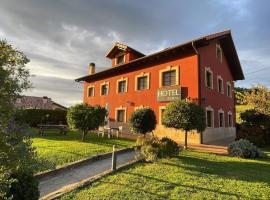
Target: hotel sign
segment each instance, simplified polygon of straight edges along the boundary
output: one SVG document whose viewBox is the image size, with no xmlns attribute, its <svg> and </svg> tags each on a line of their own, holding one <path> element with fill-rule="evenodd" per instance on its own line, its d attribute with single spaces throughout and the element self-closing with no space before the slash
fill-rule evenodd
<svg viewBox="0 0 270 200">
<path fill-rule="evenodd" d="M 181 89 L 180 87 L 176 87 L 174 88 L 158 89 L 157 94 L 157 101 L 160 102 L 165 102 L 177 100 L 179 99 L 180 101 L 181 97 Z"/>
</svg>

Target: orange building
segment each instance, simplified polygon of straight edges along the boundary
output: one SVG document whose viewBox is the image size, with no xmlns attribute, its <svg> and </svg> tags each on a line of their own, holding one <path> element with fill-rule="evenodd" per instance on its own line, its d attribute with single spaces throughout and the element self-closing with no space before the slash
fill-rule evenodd
<svg viewBox="0 0 270 200">
<path fill-rule="evenodd" d="M 126 124 L 131 114 L 135 109 L 143 107 L 149 107 L 153 109 L 157 117 L 158 124 L 154 134 L 160 137 L 166 136 L 180 142 L 184 139 L 183 133 L 174 129 L 170 129 L 163 127 L 161 120 L 163 111 L 168 103 L 176 99 L 185 99 L 197 102 L 201 106 L 205 109 L 207 129 L 202 133 L 194 132 L 188 135 L 189 142 L 194 143 L 205 143 L 231 137 L 235 137 L 235 108 L 233 88 L 235 81 L 245 79 L 242 70 L 233 41 L 230 30 L 225 31 L 201 37 L 177 46 L 167 48 L 163 50 L 149 55 L 145 55 L 124 44 L 116 43 L 106 56 L 112 61 L 112 67 L 106 70 L 95 73 L 95 66 L 93 62 L 89 66 L 89 75 L 76 79 L 77 82 L 84 81 L 84 102 L 91 105 L 98 104 L 107 108 L 109 112 L 110 121 L 117 125 L 121 124 L 125 127 L 125 131 L 129 133 L 129 128 Z"/>
</svg>

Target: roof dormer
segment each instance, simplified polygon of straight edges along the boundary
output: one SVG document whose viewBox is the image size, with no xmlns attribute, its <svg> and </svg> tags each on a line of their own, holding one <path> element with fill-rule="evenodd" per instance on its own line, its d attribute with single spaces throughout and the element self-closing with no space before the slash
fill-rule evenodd
<svg viewBox="0 0 270 200">
<path fill-rule="evenodd" d="M 126 45 L 116 42 L 112 48 L 111 49 L 106 56 L 108 58 L 112 60 L 112 67 L 115 67 L 129 62 L 135 59 L 145 56 L 145 55 Z"/>
</svg>

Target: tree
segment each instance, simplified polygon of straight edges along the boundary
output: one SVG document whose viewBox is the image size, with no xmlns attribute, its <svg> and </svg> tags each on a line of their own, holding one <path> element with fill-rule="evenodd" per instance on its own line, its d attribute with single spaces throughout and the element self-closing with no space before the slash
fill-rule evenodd
<svg viewBox="0 0 270 200">
<path fill-rule="evenodd" d="M 14 48 L 4 40 L 0 40 L 0 112 L 0 124 L 6 123 L 10 116 L 12 112 L 13 108 L 13 103 L 17 96 L 25 90 L 30 88 L 31 84 L 29 80 L 30 74 L 29 70 L 25 66 L 30 60 L 20 51 Z"/>
<path fill-rule="evenodd" d="M 107 112 L 105 108 L 98 106 L 92 106 L 85 104 L 78 104 L 74 106 L 73 106 L 68 109 L 67 116 L 67 121 L 71 129 L 77 129 L 81 131 L 82 131 L 82 140 L 83 142 L 88 131 L 96 129 L 101 125 L 104 124 L 105 118 L 107 114 Z"/>
<path fill-rule="evenodd" d="M 250 89 L 248 88 L 234 87 L 235 101 L 237 106 L 238 105 L 244 105 L 248 102 L 245 101 L 245 95 L 250 93 Z"/>
<path fill-rule="evenodd" d="M 199 131 L 200 132 L 204 131 L 206 127 L 205 120 L 205 113 L 203 108 L 193 103 L 178 100 L 173 102 L 166 106 L 163 117 L 162 121 L 165 126 L 171 128 L 180 129 L 185 131 L 185 150 L 187 147 L 187 135 L 188 131 L 195 130 Z"/>
<path fill-rule="evenodd" d="M 29 62 L 29 59 L 21 52 L 13 47 L 4 40 L 0 40 L 0 126 L 0 199 L 27 199 L 31 200 L 38 199 L 39 195 L 38 188 L 38 183 L 34 176 L 35 170 L 38 169 L 38 163 L 35 150 L 32 146 L 30 138 L 26 136 L 26 131 L 11 118 L 14 113 L 13 103 L 18 95 L 25 90 L 31 87 L 31 84 L 29 80 L 30 74 L 25 65 Z M 27 182 L 22 180 L 27 178 Z"/>
<path fill-rule="evenodd" d="M 270 115 L 270 92 L 268 88 L 262 85 L 259 85 L 255 86 L 250 89 L 250 92 L 246 92 L 244 96 L 244 99 L 247 104 L 253 106 L 254 108 L 254 109 L 263 114 Z"/>
<path fill-rule="evenodd" d="M 143 109 L 138 109 L 132 113 L 132 114 L 129 120 L 129 124 L 133 132 L 145 135 L 146 134 L 153 131 L 155 129 L 157 121 L 156 118 L 155 114 L 153 110 L 149 108 L 141 108 Z"/>
</svg>

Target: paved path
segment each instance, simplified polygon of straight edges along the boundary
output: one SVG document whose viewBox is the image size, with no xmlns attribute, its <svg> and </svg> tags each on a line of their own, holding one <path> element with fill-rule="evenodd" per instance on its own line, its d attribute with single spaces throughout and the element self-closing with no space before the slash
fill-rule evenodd
<svg viewBox="0 0 270 200">
<path fill-rule="evenodd" d="M 87 164 L 68 170 L 69 171 L 60 172 L 54 176 L 44 177 L 39 180 L 39 183 L 40 197 L 43 197 L 50 193 L 58 190 L 70 184 L 72 184 L 78 182 L 96 175 L 111 169 L 111 156 L 101 160 L 97 160 Z M 120 153 L 117 154 L 117 166 L 120 166 L 129 162 L 133 161 L 135 158 L 135 150 L 131 150 L 126 152 Z"/>
</svg>

